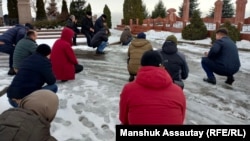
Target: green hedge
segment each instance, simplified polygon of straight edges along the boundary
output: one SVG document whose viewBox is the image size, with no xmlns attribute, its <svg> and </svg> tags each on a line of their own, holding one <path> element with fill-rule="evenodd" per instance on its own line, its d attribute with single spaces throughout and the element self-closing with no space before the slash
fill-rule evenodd
<svg viewBox="0 0 250 141">
<path fill-rule="evenodd" d="M 66 25 L 66 21 L 52 20 L 54 21 L 43 20 L 41 21 L 36 21 L 32 23 L 36 29 L 46 28 L 47 29 L 54 29 L 60 26 L 65 26 Z"/>
</svg>

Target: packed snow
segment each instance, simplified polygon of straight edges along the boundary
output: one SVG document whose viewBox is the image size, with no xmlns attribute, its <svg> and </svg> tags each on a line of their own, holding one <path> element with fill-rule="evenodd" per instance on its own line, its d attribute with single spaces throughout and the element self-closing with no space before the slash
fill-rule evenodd
<svg viewBox="0 0 250 141">
<path fill-rule="evenodd" d="M 111 35 L 109 38 L 109 45 L 105 50 L 107 54 L 100 56 L 95 56 L 95 49 L 83 45 L 73 46 L 78 58 L 79 63 L 84 65 L 84 70 L 80 73 L 75 75 L 77 79 L 63 83 L 59 82 L 57 84 L 59 88 L 57 94 L 60 100 L 59 107 L 56 117 L 52 123 L 51 130 L 51 134 L 60 141 L 115 141 L 115 125 L 120 124 L 118 116 L 119 114 L 119 96 L 124 84 L 128 83 L 128 75 L 126 63 L 128 46 L 122 46 L 119 44 L 111 45 L 119 40 L 120 31 L 111 28 Z M 191 44 L 181 43 L 183 40 L 180 33 L 158 32 L 151 30 L 146 33 L 147 39 L 151 41 L 154 49 L 159 49 L 168 35 L 174 34 L 180 42 L 178 45 L 179 50 L 185 54 L 190 70 L 189 77 L 184 81 L 185 85 L 184 91 L 187 102 L 187 107 L 185 124 L 250 124 L 250 90 L 249 85 L 250 75 L 250 41 L 243 40 L 236 43 L 239 48 L 248 49 L 245 51 L 239 51 L 241 63 L 240 71 L 235 76 L 236 80 L 231 88 L 224 83 L 226 78 L 221 76 L 216 75 L 217 79 L 217 85 L 213 85 L 203 82 L 201 78 L 205 77 L 205 73 L 201 67 L 200 62 L 204 52 L 209 50 L 209 47 L 197 45 L 199 43 L 210 45 L 210 38 L 197 41 L 191 41 Z M 7 76 L 8 66 L 8 56 L 0 53 L 0 90 L 9 85 L 14 76 Z M 11 108 L 8 102 L 6 94 L 0 98 L 0 113 L 9 108 Z M 38 39 L 37 44 L 46 43 L 52 46 L 56 39 Z M 86 42 L 85 38 L 77 38 L 77 42 Z"/>
</svg>

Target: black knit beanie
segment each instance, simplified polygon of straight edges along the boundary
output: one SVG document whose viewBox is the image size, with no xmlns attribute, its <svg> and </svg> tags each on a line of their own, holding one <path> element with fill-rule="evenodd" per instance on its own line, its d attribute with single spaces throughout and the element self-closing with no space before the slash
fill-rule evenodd
<svg viewBox="0 0 250 141">
<path fill-rule="evenodd" d="M 141 59 L 141 66 L 151 66 L 160 67 L 158 66 L 162 65 L 162 58 L 159 52 L 158 51 L 154 51 L 150 50 L 151 51 L 146 51 L 143 55 Z"/>
<path fill-rule="evenodd" d="M 51 49 L 49 45 L 45 44 L 41 44 L 37 47 L 36 52 L 44 56 L 48 56 L 51 52 Z"/>
</svg>

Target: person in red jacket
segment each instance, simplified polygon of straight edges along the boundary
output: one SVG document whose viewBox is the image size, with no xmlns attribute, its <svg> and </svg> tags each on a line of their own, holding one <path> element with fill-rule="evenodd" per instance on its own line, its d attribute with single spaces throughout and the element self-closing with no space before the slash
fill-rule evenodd
<svg viewBox="0 0 250 141">
<path fill-rule="evenodd" d="M 83 70 L 83 66 L 79 64 L 72 48 L 72 39 L 74 35 L 74 33 L 70 28 L 66 27 L 64 27 L 63 31 L 62 29 L 61 37 L 57 40 L 56 41 L 52 47 L 52 49 L 50 57 L 52 65 L 52 69 L 55 75 L 57 80 L 62 80 L 62 82 L 64 82 L 68 80 L 72 80 L 75 79 L 75 73 L 78 73 L 82 71 Z"/>
<path fill-rule="evenodd" d="M 182 90 L 178 85 L 174 84 L 171 77 L 164 68 L 162 64 L 162 59 L 158 51 L 146 51 L 143 55 L 141 59 L 141 66 L 138 72 L 137 76 L 135 80 L 126 84 L 123 89 L 120 95 L 119 112 L 119 117 L 121 124 L 126 125 L 163 125 L 176 124 L 180 125 L 184 124 L 185 115 L 186 107 L 186 99 L 184 94 Z"/>
</svg>

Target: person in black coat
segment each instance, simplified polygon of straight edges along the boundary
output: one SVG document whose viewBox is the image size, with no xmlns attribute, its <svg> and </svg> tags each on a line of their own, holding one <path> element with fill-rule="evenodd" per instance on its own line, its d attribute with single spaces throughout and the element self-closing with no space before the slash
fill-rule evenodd
<svg viewBox="0 0 250 141">
<path fill-rule="evenodd" d="M 90 41 L 91 43 L 91 38 L 93 37 L 94 33 L 94 28 L 92 18 L 92 13 L 93 12 L 89 11 L 85 13 L 87 14 L 83 17 L 82 21 L 81 32 L 86 36 L 87 40 L 87 44 L 90 48 L 91 46 Z"/>
<path fill-rule="evenodd" d="M 202 67 L 206 73 L 208 77 L 203 79 L 204 81 L 212 84 L 216 84 L 216 79 L 213 73 L 215 73 L 222 76 L 226 76 L 227 78 L 225 82 L 227 84 L 232 85 L 232 84 L 235 80 L 233 76 L 235 73 L 239 71 L 241 65 L 240 61 L 237 47 L 235 43 L 227 36 L 228 32 L 226 28 L 221 28 L 216 31 L 216 40 L 213 44 L 209 51 L 204 53 L 205 57 L 202 57 L 201 62 Z"/>
<path fill-rule="evenodd" d="M 99 32 L 98 32 L 95 34 L 91 40 L 91 44 L 95 49 L 97 46 L 96 53 L 97 54 L 105 54 L 103 50 L 104 50 L 104 49 L 108 44 L 108 40 L 109 30 L 106 28 L 101 29 Z"/>
<path fill-rule="evenodd" d="M 105 25 L 104 24 L 107 18 L 108 17 L 104 14 L 102 14 L 96 21 L 94 27 L 94 32 L 95 34 L 99 32 L 97 31 L 99 31 L 104 28 L 105 28 Z"/>
<path fill-rule="evenodd" d="M 7 96 L 9 99 L 10 104 L 14 107 L 17 107 L 17 101 L 23 98 L 33 92 L 40 89 L 47 89 L 52 91 L 56 93 L 57 91 L 56 79 L 52 71 L 52 66 L 50 61 L 49 58 L 48 58 L 51 52 L 51 48 L 46 44 L 42 44 L 37 47 L 36 52 L 35 54 L 31 55 L 25 59 L 24 60 L 21 65 L 16 75 L 13 79 L 8 89 L 7 90 Z M 45 87 L 44 84 L 47 83 Z"/>
<path fill-rule="evenodd" d="M 172 78 L 174 83 L 181 87 L 183 90 L 184 88 L 184 84 L 182 80 L 183 80 L 187 79 L 189 72 L 189 68 L 186 61 L 184 54 L 178 51 L 177 44 L 177 38 L 173 35 L 169 35 L 171 36 L 168 36 L 162 47 L 162 50 L 160 50 L 160 53 L 163 59 L 163 64 L 165 68 L 168 72 Z"/>
<path fill-rule="evenodd" d="M 74 15 L 70 15 L 70 16 L 66 23 L 66 27 L 67 27 L 73 30 L 75 34 L 74 33 L 73 40 L 73 45 L 77 45 L 76 38 L 77 38 L 77 34 L 81 33 L 80 32 L 77 26 L 77 21 Z"/>
<path fill-rule="evenodd" d="M 6 53 L 9 54 L 9 68 L 8 75 L 14 75 L 16 74 L 13 67 L 13 54 L 15 49 L 15 45 L 19 42 L 18 41 L 25 37 L 26 33 L 29 29 L 33 29 L 33 26 L 31 24 L 27 23 L 24 25 L 18 24 L 4 32 L 1 36 L 0 34 L 0 52 Z"/>
</svg>

